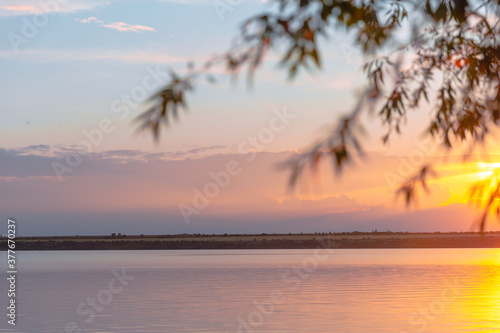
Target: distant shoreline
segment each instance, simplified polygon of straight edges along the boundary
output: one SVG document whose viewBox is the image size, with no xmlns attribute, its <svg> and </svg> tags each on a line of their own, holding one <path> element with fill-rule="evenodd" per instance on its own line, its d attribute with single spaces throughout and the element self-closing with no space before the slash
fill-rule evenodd
<svg viewBox="0 0 500 333">
<path fill-rule="evenodd" d="M 371 249 L 408 248 L 500 248 L 500 232 L 477 233 L 473 232 L 433 233 L 378 232 L 353 232 L 349 233 L 319 233 L 297 234 L 242 234 L 207 235 L 193 234 L 169 235 L 127 235 L 115 234 L 108 236 L 63 236 L 41 237 L 16 237 L 16 251 L 71 250 L 173 250 L 216 249 L 313 249 L 320 246 L 324 247 L 344 249 Z M 0 250 L 7 250 L 7 239 L 3 236 L 0 240 Z"/>
</svg>

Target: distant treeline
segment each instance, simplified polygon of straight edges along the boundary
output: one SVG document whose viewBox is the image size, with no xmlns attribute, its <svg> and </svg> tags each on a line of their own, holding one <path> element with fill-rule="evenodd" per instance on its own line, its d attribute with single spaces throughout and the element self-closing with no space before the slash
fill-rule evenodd
<svg viewBox="0 0 500 333">
<path fill-rule="evenodd" d="M 315 248 L 319 246 L 335 248 L 478 248 L 500 248 L 500 232 L 474 233 L 476 232 L 426 233 L 392 232 L 388 231 L 382 232 L 368 232 L 317 233 L 301 234 L 236 234 L 211 235 L 195 234 L 159 235 L 131 235 L 115 234 L 107 236 L 67 236 L 45 237 L 16 237 L 16 250 L 157 250 L 161 249 L 170 250 L 195 249 L 304 249 Z M 4 237 L 0 242 L 0 250 L 7 250 L 7 242 Z"/>
<path fill-rule="evenodd" d="M 326 232 L 304 233 L 270 233 L 248 234 L 203 234 L 199 233 L 189 234 L 185 233 L 181 234 L 169 234 L 147 235 L 142 234 L 136 235 L 128 235 L 120 233 L 113 233 L 109 235 L 77 235 L 55 236 L 39 236 L 17 237 L 20 240 L 40 240 L 49 239 L 53 240 L 70 239 L 93 239 L 138 238 L 183 238 L 206 237 L 247 237 L 270 236 L 301 236 L 305 237 L 323 235 L 325 236 L 330 235 L 337 236 L 341 235 L 350 236 L 354 235 L 358 236 L 367 235 L 403 235 L 407 236 L 416 235 L 482 235 L 481 233 L 472 231 L 464 232 L 442 232 L 438 231 L 434 232 L 404 232 L 382 231 L 375 230 L 370 232 L 352 231 L 354 232 Z M 500 235 L 500 231 L 487 231 L 482 234 Z M 0 241 L 6 239 L 6 237 L 0 237 Z"/>
</svg>

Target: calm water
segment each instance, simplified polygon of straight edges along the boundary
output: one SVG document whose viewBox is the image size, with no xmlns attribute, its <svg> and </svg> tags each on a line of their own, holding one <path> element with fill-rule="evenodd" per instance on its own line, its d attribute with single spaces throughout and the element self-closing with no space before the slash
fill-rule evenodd
<svg viewBox="0 0 500 333">
<path fill-rule="evenodd" d="M 500 250 L 484 249 L 398 249 L 394 250 L 336 250 L 332 252 L 307 250 L 123 251 L 102 251 L 23 252 L 19 254 L 18 295 L 18 323 L 14 331 L 6 322 L 4 309 L 0 326 L 0 332 L 171 332 L 369 332 L 500 332 Z M 1 308 L 5 309 L 7 285 L 5 278 L 0 280 Z M 0 268 L 5 272 L 5 260 L 1 261 Z"/>
</svg>

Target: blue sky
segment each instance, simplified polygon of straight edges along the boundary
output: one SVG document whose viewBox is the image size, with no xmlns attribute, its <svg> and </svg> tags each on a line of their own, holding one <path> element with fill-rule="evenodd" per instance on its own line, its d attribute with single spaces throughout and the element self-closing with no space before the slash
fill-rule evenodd
<svg viewBox="0 0 500 333">
<path fill-rule="evenodd" d="M 243 19 L 270 7 L 265 2 L 245 1 L 225 13 L 221 21 L 212 1 L 68 1 L 61 5 L 58 13 L 50 13 L 47 24 L 39 28 L 35 36 L 20 44 L 16 53 L 7 37 L 0 40 L 0 59 L 2 63 L 2 78 L 0 84 L 4 97 L 0 103 L 1 110 L 15 110 L 15 112 L 3 112 L 1 126 L 3 146 L 12 147 L 34 144 L 77 144 L 81 130 L 95 126 L 99 119 L 109 115 L 112 101 L 141 82 L 149 67 L 153 68 L 185 70 L 187 62 L 193 60 L 199 67 L 210 54 L 226 50 Z M 184 145 L 211 144 L 241 140 L 240 133 L 259 125 L 259 118 L 265 118 L 272 105 L 294 106 L 304 113 L 299 136 L 291 144 L 279 146 L 275 149 L 290 149 L 303 142 L 328 119 L 334 120 L 337 114 L 347 111 L 353 100 L 351 89 L 362 84 L 362 76 L 356 71 L 360 63 L 352 63 L 334 42 L 326 51 L 325 66 L 328 71 L 315 77 L 308 76 L 308 82 L 301 82 L 300 78 L 292 85 L 286 82 L 284 73 L 277 70 L 276 61 L 269 61 L 260 73 L 254 90 L 250 93 L 245 86 L 245 79 L 241 78 L 237 87 L 231 86 L 228 77 L 223 75 L 217 88 L 202 82 L 190 101 L 191 117 L 177 129 L 178 133 L 166 133 L 168 144 L 162 146 L 161 150 L 180 149 Z M 34 1 L 8 1 L 0 15 L 0 29 L 22 37 L 23 27 L 35 19 L 35 15 L 20 15 L 38 10 L 39 3 Z M 117 131 L 103 144 L 102 149 L 132 147 L 143 149 L 158 149 L 150 145 L 151 141 L 134 138 L 131 134 L 134 125 L 129 121 L 141 112 L 141 105 L 131 112 L 130 118 L 119 122 Z M 141 30 L 118 31 L 119 24 L 144 27 L 155 31 Z M 190 134 L 194 132 L 205 131 L 202 142 Z M 232 124 L 229 130 L 225 121 L 216 122 L 210 119 L 226 120 Z M 336 99 L 335 108 L 327 102 Z M 54 136 L 45 135 L 49 130 Z"/>
</svg>

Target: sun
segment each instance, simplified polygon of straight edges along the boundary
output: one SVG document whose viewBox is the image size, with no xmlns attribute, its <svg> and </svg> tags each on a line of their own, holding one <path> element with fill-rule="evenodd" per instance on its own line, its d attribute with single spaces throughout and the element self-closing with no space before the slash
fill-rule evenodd
<svg viewBox="0 0 500 333">
<path fill-rule="evenodd" d="M 493 163 L 479 162 L 478 161 L 477 166 L 479 170 L 483 170 L 485 171 L 480 171 L 475 174 L 476 177 L 481 180 L 484 180 L 490 177 L 494 174 L 499 172 L 500 170 L 500 163 Z"/>
<path fill-rule="evenodd" d="M 469 195 L 468 201 L 474 202 L 480 206 L 485 210 L 485 215 L 487 211 L 496 215 L 496 216 L 500 216 L 500 163 L 495 163 L 477 162 L 477 172 L 470 175 L 477 180 L 472 184 L 471 191 Z"/>
</svg>

